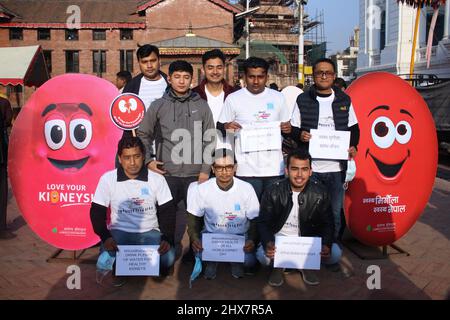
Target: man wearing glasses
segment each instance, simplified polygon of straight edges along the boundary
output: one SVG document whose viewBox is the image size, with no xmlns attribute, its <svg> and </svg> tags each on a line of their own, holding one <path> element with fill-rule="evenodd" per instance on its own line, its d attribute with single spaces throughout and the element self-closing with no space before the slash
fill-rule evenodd
<svg viewBox="0 0 450 320">
<path fill-rule="evenodd" d="M 195 182 L 190 185 L 187 198 L 188 224 L 188 232 L 192 248 L 196 255 L 200 256 L 203 249 L 201 239 L 201 233 L 215 233 L 245 235 L 246 239 L 243 249 L 245 256 L 244 264 L 240 263 L 231 263 L 231 273 L 234 278 L 242 278 L 244 274 L 244 267 L 248 274 L 256 264 L 255 247 L 257 240 L 256 219 L 259 214 L 259 202 L 256 194 L 251 184 L 234 177 L 236 170 L 236 162 L 233 152 L 228 149 L 216 149 L 213 156 L 214 162 L 212 167 L 215 177 L 199 185 Z M 211 280 L 216 278 L 217 262 L 207 262 L 204 274 L 205 278 Z"/>
<path fill-rule="evenodd" d="M 357 147 L 359 140 L 359 129 L 358 122 L 351 101 L 350 97 L 337 87 L 333 85 L 336 78 L 336 67 L 332 60 L 323 58 L 316 61 L 313 66 L 314 84 L 308 91 L 301 94 L 297 99 L 297 107 L 295 107 L 291 122 L 293 127 L 292 132 L 292 137 L 298 142 L 301 147 L 308 149 L 311 136 L 310 129 L 350 131 L 350 147 L 348 150 L 349 158 L 355 158 L 357 151 Z M 312 179 L 320 181 L 325 185 L 330 195 L 331 203 L 334 219 L 335 228 L 334 238 L 339 239 L 342 235 L 343 230 L 341 221 L 345 222 L 344 217 L 341 217 L 341 210 L 343 206 L 344 191 L 343 186 L 345 179 L 347 167 L 347 160 L 319 159 L 312 158 Z"/>
</svg>

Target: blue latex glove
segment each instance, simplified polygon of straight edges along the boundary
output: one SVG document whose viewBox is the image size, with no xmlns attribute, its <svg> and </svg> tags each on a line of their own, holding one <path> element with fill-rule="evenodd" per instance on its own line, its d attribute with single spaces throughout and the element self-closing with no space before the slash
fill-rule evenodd
<svg viewBox="0 0 450 320">
<path fill-rule="evenodd" d="M 202 271 L 202 263 L 201 259 L 197 256 L 195 258 L 195 264 L 192 272 L 190 278 L 189 285 L 191 289 L 192 287 L 192 282 L 199 276 Z"/>
<path fill-rule="evenodd" d="M 99 256 L 96 266 L 97 266 L 97 269 L 106 270 L 112 270 L 114 262 L 115 262 L 115 257 L 110 255 L 108 251 L 103 251 Z"/>
</svg>

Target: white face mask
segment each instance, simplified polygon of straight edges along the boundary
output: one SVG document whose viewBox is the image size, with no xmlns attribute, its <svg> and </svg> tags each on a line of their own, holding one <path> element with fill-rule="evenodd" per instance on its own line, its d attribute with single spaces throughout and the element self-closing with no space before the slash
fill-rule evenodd
<svg viewBox="0 0 450 320">
<path fill-rule="evenodd" d="M 345 182 L 349 182 L 353 180 L 356 174 L 356 164 L 354 160 L 352 159 L 353 160 L 348 160 L 347 170 L 346 175 Z"/>
</svg>

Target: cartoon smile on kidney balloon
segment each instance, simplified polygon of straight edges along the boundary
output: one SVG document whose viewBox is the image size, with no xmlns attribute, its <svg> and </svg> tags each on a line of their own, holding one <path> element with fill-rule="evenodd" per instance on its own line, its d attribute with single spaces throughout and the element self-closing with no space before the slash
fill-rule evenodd
<svg viewBox="0 0 450 320">
<path fill-rule="evenodd" d="M 22 109 L 14 125 L 10 139 L 9 160 L 8 169 L 14 194 L 21 212 L 31 229 L 44 240 L 55 247 L 68 250 L 78 250 L 90 247 L 98 242 L 99 238 L 93 231 L 89 214 L 91 202 L 100 176 L 105 172 L 114 168 L 114 162 L 117 145 L 122 133 L 111 121 L 109 115 L 110 104 L 118 94 L 116 87 L 109 82 L 95 76 L 78 74 L 67 74 L 50 79 L 34 93 Z"/>
<path fill-rule="evenodd" d="M 438 150 L 436 130 L 432 116 L 425 102 L 418 92 L 405 81 L 394 75 L 382 71 L 365 75 L 353 82 L 347 92 L 351 97 L 359 123 L 361 135 L 356 160 L 357 170 L 355 178 L 350 184 L 345 199 L 345 213 L 348 227 L 354 236 L 363 243 L 376 246 L 389 245 L 403 236 L 415 223 L 423 211 L 431 194 L 436 174 L 438 158 Z"/>
</svg>

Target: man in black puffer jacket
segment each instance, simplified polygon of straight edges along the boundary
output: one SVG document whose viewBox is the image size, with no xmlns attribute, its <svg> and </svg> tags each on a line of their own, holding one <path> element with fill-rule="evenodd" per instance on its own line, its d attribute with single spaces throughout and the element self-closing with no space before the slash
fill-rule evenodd
<svg viewBox="0 0 450 320">
<path fill-rule="evenodd" d="M 289 236 L 322 237 L 321 257 L 324 264 L 336 264 L 340 259 L 342 252 L 338 245 L 333 243 L 334 227 L 334 221 L 331 209 L 329 196 L 323 185 L 319 182 L 309 180 L 312 173 L 311 164 L 311 156 L 305 149 L 293 151 L 288 155 L 286 173 L 289 177 L 273 184 L 264 194 L 261 201 L 260 212 L 258 219 L 258 228 L 261 239 L 261 244 L 258 249 L 257 254 L 258 259 L 262 265 L 272 265 L 275 252 L 275 236 Z M 283 284 L 283 269 L 274 268 L 269 279 L 269 284 L 273 286 L 279 286 Z M 301 270 L 304 282 L 311 285 L 319 284 L 317 277 L 312 271 Z"/>
<path fill-rule="evenodd" d="M 334 85 L 336 77 L 336 66 L 332 60 L 323 57 L 313 64 L 314 85 L 308 90 L 298 96 L 291 120 L 292 125 L 291 136 L 297 143 L 299 147 L 309 150 L 309 142 L 312 136 L 311 130 L 315 129 L 327 134 L 339 131 L 350 131 L 350 141 L 348 151 L 348 160 L 356 157 L 360 134 L 358 122 L 350 96 Z M 327 159 L 313 158 L 312 164 L 313 174 L 312 179 L 322 182 L 329 192 L 335 227 L 334 239 L 341 240 L 345 225 L 345 218 L 342 213 L 344 197 L 344 184 L 347 168 L 347 159 L 343 160 L 334 159 L 330 154 Z"/>
</svg>

